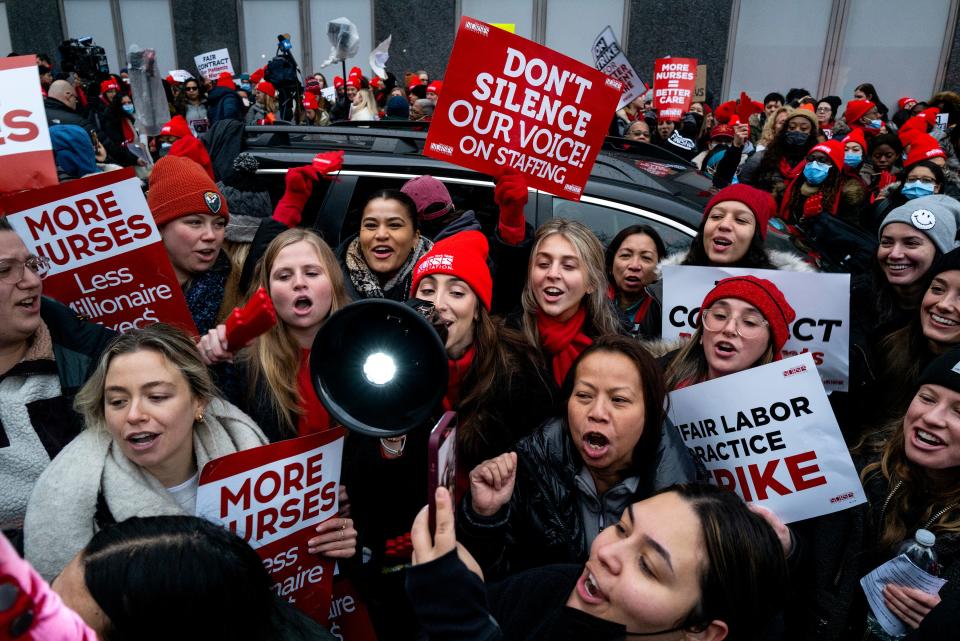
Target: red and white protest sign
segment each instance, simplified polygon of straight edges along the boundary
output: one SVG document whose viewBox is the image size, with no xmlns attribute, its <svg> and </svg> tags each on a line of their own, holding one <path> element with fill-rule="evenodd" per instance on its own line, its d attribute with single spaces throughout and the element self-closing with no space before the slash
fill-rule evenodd
<svg viewBox="0 0 960 641">
<path fill-rule="evenodd" d="M 0 59 L 0 194 L 55 185 L 59 183 L 45 112 L 35 56 L 30 55 L 5 58 Z"/>
<path fill-rule="evenodd" d="M 222 525 L 242 537 L 257 551 L 273 581 L 276 593 L 316 620 L 325 623 L 330 613 L 334 561 L 307 551 L 307 541 L 316 535 L 316 526 L 338 514 L 338 492 L 345 430 L 338 428 L 300 438 L 288 440 L 232 454 L 209 462 L 201 471 L 197 496 L 197 515 Z"/>
<path fill-rule="evenodd" d="M 158 322 L 173 324 L 195 335 L 196 329 L 157 228 L 133 169 L 129 168 L 88 177 L 47 188 L 22 192 L 3 199 L 0 204 L 13 228 L 31 253 L 49 258 L 52 267 L 44 281 L 43 293 L 64 303 L 90 320 L 123 332 Z"/>
<path fill-rule="evenodd" d="M 811 356 L 804 354 L 676 390 L 670 394 L 669 416 L 693 456 L 705 466 L 716 485 L 738 493 L 744 500 L 768 507 L 788 523 L 839 511 L 866 502 L 864 491 Z"/>
<path fill-rule="evenodd" d="M 692 58 L 662 58 L 655 61 L 653 108 L 657 111 L 659 119 L 664 120 L 679 121 L 688 110 L 692 102 L 696 83 L 697 60 Z"/>
<path fill-rule="evenodd" d="M 622 92 L 622 83 L 582 63 L 528 40 L 469 17 L 463 17 L 461 22 L 423 154 L 495 176 L 507 165 L 525 173 L 529 186 L 569 199 L 579 199 Z"/>
</svg>

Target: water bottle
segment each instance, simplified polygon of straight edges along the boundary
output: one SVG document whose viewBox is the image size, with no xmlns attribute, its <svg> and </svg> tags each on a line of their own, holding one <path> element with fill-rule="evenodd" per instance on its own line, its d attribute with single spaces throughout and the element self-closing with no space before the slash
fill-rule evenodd
<svg viewBox="0 0 960 641">
<path fill-rule="evenodd" d="M 938 576 L 940 572 L 940 567 L 936 553 L 933 547 L 937 538 L 933 533 L 925 529 L 917 529 L 914 538 L 905 540 L 899 547 L 895 556 L 905 555 L 920 569 L 934 576 Z M 868 611 L 867 622 L 868 638 L 883 641 L 892 641 L 902 638 L 906 635 L 891 635 L 884 631 L 874 616 L 872 611 Z"/>
</svg>

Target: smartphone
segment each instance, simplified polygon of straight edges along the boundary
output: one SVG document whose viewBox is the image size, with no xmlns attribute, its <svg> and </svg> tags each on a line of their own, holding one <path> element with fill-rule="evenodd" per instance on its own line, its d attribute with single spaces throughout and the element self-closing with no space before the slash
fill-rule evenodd
<svg viewBox="0 0 960 641">
<path fill-rule="evenodd" d="M 450 411 L 446 411 L 431 431 L 428 447 L 428 496 L 429 530 L 432 537 L 436 527 L 436 489 L 442 486 L 447 487 L 455 505 L 456 497 L 456 445 L 457 413 Z"/>
</svg>

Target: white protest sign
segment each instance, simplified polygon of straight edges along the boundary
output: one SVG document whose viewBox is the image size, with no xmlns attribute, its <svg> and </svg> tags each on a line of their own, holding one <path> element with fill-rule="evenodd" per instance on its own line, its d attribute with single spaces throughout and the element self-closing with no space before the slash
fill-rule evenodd
<svg viewBox="0 0 960 641">
<path fill-rule="evenodd" d="M 884 588 L 888 583 L 920 590 L 935 596 L 947 581 L 932 575 L 919 568 L 903 553 L 878 567 L 862 578 L 860 582 L 871 610 L 884 631 L 893 636 L 898 637 L 906 635 L 909 631 L 905 624 L 892 612 L 886 606 L 883 595 Z"/>
<path fill-rule="evenodd" d="M 35 57 L 31 55 L 0 58 L 0 193 L 9 193 L 27 189 L 35 189 L 59 184 Z"/>
<path fill-rule="evenodd" d="M 702 462 L 718 486 L 736 492 L 747 501 L 767 507 L 788 523 L 839 511 L 866 502 L 863 489 L 810 354 L 804 354 L 676 390 L 670 394 L 670 417 L 692 455 Z"/>
<path fill-rule="evenodd" d="M 937 128 L 942 132 L 946 133 L 948 131 L 949 123 L 949 113 L 939 113 L 936 117 Z"/>
<path fill-rule="evenodd" d="M 336 87 L 325 87 L 321 90 L 321 94 L 324 99 L 331 103 L 336 102 Z"/>
<path fill-rule="evenodd" d="M 622 108 L 647 91 L 647 87 L 641 79 L 621 49 L 610 26 L 607 26 L 595 39 L 592 49 L 595 67 L 603 73 L 620 81 L 623 86 L 623 93 L 616 109 Z"/>
<path fill-rule="evenodd" d="M 168 75 L 172 77 L 176 82 L 181 83 L 185 82 L 193 77 L 190 73 L 185 70 L 179 69 L 171 70 Z"/>
<path fill-rule="evenodd" d="M 234 71 L 228 50 L 225 48 L 202 54 L 195 56 L 195 62 L 198 72 L 201 77 L 215 80 L 219 75 L 225 71 L 234 76 Z"/>
<path fill-rule="evenodd" d="M 781 291 L 796 313 L 789 337 L 782 351 L 783 358 L 804 353 L 811 353 L 827 391 L 847 391 L 849 376 L 849 334 L 850 328 L 849 275 L 771 270 L 666 265 L 661 268 L 663 277 L 662 336 L 665 340 L 692 336 L 699 323 L 699 307 L 705 297 L 718 281 L 733 276 L 751 275 L 772 281 Z"/>
</svg>

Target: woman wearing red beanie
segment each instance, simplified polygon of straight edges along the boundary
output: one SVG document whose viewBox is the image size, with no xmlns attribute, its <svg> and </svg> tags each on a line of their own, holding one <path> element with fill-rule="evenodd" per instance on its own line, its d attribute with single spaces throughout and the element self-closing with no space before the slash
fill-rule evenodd
<svg viewBox="0 0 960 641">
<path fill-rule="evenodd" d="M 806 109 L 798 109 L 790 112 L 783 126 L 766 148 L 761 152 L 757 152 L 741 166 L 738 176 L 740 182 L 759 188 L 772 194 L 779 201 L 781 199 L 786 182 L 796 178 L 802 172 L 802 164 L 808 153 L 818 142 L 818 131 L 819 124 L 813 112 Z"/>
<path fill-rule="evenodd" d="M 867 199 L 866 186 L 860 178 L 844 173 L 844 144 L 837 140 L 829 140 L 813 147 L 807 157 L 800 176 L 788 182 L 779 213 L 780 218 L 795 226 L 805 219 L 827 213 L 838 217 L 853 225 L 858 225 L 861 210 Z"/>
<path fill-rule="evenodd" d="M 458 449 L 465 470 L 505 451 L 520 438 L 530 432 L 552 413 L 551 387 L 543 381 L 533 367 L 533 354 L 520 333 L 494 321 L 490 314 L 493 283 L 487 262 L 488 242 L 482 232 L 473 230 L 458 233 L 439 241 L 418 263 L 415 269 L 411 291 L 413 297 L 433 303 L 440 321 L 446 326 L 449 373 L 447 393 L 444 398 L 444 408 L 459 412 Z"/>
<path fill-rule="evenodd" d="M 781 359 L 781 351 L 790 334 L 790 327 L 796 315 L 780 290 L 771 281 L 751 276 L 738 276 L 721 280 L 707 295 L 702 303 L 700 325 L 689 342 L 676 353 L 666 370 L 667 387 L 671 390 L 678 389 Z"/>
</svg>

